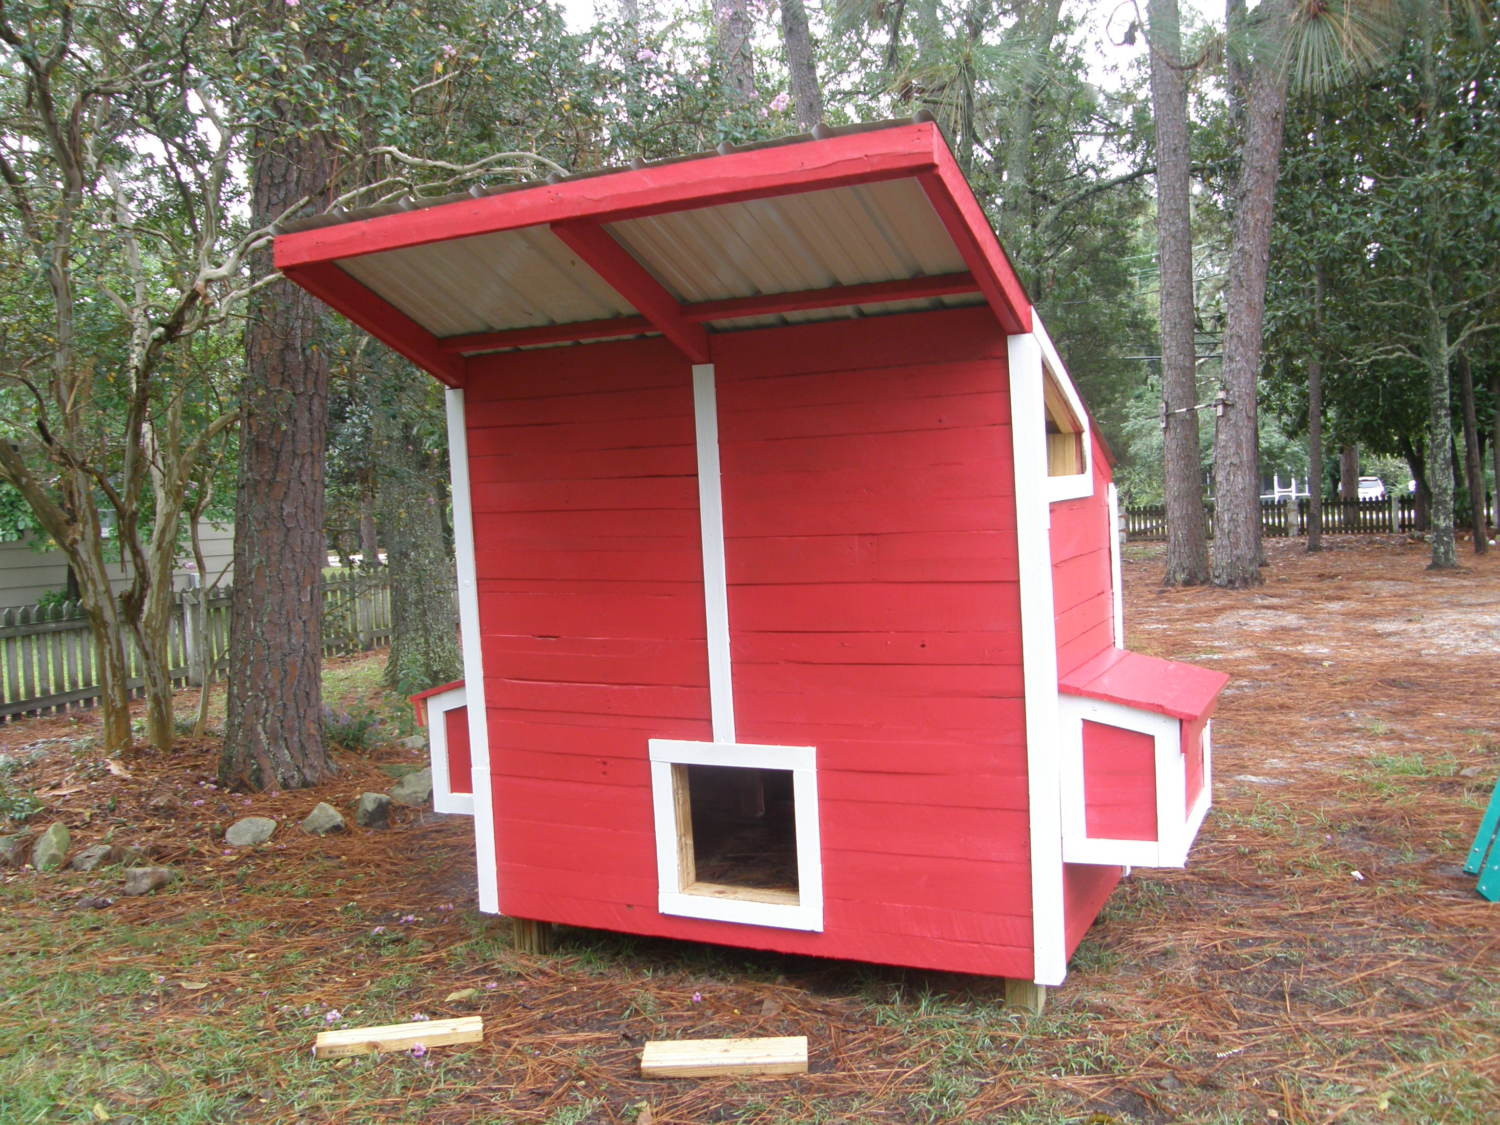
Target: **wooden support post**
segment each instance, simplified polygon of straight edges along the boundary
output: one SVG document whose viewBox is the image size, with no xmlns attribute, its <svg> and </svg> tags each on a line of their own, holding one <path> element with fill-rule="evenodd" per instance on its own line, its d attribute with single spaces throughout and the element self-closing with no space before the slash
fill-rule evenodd
<svg viewBox="0 0 1500 1125">
<path fill-rule="evenodd" d="M 537 954 L 551 953 L 555 945 L 555 933 L 551 923 L 526 919 L 511 918 L 513 947 L 519 952 Z"/>
<path fill-rule="evenodd" d="M 1020 1009 L 1033 1016 L 1040 1016 L 1044 1009 L 1047 990 L 1045 986 L 1030 981 L 1007 978 L 1005 982 L 1005 1007 L 1013 1009 Z"/>
</svg>

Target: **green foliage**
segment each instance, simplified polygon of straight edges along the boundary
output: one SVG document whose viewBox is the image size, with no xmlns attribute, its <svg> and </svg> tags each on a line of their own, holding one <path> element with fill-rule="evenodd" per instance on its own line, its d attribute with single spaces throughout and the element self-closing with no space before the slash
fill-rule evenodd
<svg viewBox="0 0 1500 1125">
<path fill-rule="evenodd" d="M 369 708 L 357 707 L 346 710 L 339 708 L 324 706 L 321 715 L 321 727 L 325 741 L 331 745 L 348 751 L 367 752 L 376 748 L 386 739 L 385 724 L 381 716 Z"/>
</svg>

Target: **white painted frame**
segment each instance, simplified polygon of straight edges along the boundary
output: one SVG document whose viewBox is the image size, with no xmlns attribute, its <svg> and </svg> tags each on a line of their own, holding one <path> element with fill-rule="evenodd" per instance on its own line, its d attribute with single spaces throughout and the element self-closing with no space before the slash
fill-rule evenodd
<svg viewBox="0 0 1500 1125">
<path fill-rule="evenodd" d="M 712 732 L 715 743 L 731 744 L 736 741 L 731 664 L 717 410 L 714 364 L 693 365 L 692 373 L 701 540 Z"/>
<path fill-rule="evenodd" d="M 428 736 L 434 807 L 436 812 L 474 816 L 474 799 L 472 794 L 454 793 L 449 768 L 446 712 L 467 706 L 467 693 L 465 687 L 461 686 L 431 695 L 422 700 Z"/>
<path fill-rule="evenodd" d="M 1187 854 L 1211 804 L 1211 724 L 1205 723 L 1203 738 L 1203 786 L 1191 810 L 1186 811 L 1186 761 L 1182 745 L 1182 723 L 1173 717 L 1100 699 L 1066 695 L 1061 697 L 1063 751 L 1062 772 L 1063 800 L 1062 824 L 1064 860 L 1071 863 L 1179 868 L 1185 866 Z M 1086 720 L 1151 736 L 1154 741 L 1154 765 L 1156 840 L 1147 841 L 1092 837 L 1087 832 L 1083 742 L 1083 725 Z"/>
<path fill-rule="evenodd" d="M 1112 482 L 1107 486 L 1106 499 L 1109 528 L 1109 544 L 1112 604 L 1111 624 L 1114 648 L 1123 649 L 1125 645 L 1121 534 L 1119 496 L 1117 486 Z"/>
<path fill-rule="evenodd" d="M 662 914 L 805 931 L 823 930 L 823 898 L 815 748 L 650 739 L 649 748 L 659 888 L 659 910 Z M 674 765 L 699 765 L 788 771 L 792 774 L 798 881 L 798 901 L 795 905 L 686 893 L 680 855 L 676 793 L 672 775 Z"/>
<path fill-rule="evenodd" d="M 1082 472 L 1063 476 L 1052 476 L 1047 474 L 1046 443 L 1042 441 L 1042 458 L 1040 465 L 1046 489 L 1047 499 L 1051 502 L 1092 496 L 1094 491 L 1093 470 L 1093 452 L 1090 417 L 1057 351 L 1040 318 L 1033 309 L 1033 336 L 1040 352 L 1042 367 L 1058 388 L 1082 428 L 1079 434 L 1082 453 Z M 1042 423 L 1044 435 L 1046 421 L 1044 408 Z"/>
<path fill-rule="evenodd" d="M 464 390 L 450 387 L 444 394 L 449 452 L 460 626 L 470 744 L 479 910 L 499 914 L 499 884 L 496 832 L 491 783 L 487 712 L 477 590 L 476 555 L 467 438 Z"/>
<path fill-rule="evenodd" d="M 1067 955 L 1061 815 L 1062 787 L 1060 768 L 1059 696 L 1050 535 L 1050 502 L 1054 498 L 1046 485 L 1035 487 L 1032 482 L 1073 478 L 1047 478 L 1046 413 L 1044 394 L 1044 331 L 1033 309 L 1034 332 L 1008 336 L 1008 361 L 1015 490 L 1028 787 L 1032 934 L 1035 984 L 1060 985 L 1067 973 Z"/>
</svg>

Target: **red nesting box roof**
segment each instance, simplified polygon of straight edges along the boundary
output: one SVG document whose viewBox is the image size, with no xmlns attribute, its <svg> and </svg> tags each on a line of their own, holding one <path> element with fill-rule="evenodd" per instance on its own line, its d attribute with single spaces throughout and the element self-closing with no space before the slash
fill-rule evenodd
<svg viewBox="0 0 1500 1125">
<path fill-rule="evenodd" d="M 299 224 L 275 240 L 275 263 L 287 276 L 447 384 L 462 385 L 468 355 L 655 333 L 668 339 L 693 362 L 709 362 L 714 335 L 741 328 L 985 303 L 1008 334 L 1031 329 L 1030 303 L 936 124 L 923 121 L 859 127 L 629 169 L 457 197 L 418 207 L 393 207 Z"/>
</svg>

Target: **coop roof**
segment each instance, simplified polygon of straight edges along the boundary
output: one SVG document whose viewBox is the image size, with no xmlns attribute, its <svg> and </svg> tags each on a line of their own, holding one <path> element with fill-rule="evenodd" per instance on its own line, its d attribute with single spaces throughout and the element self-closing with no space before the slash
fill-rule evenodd
<svg viewBox="0 0 1500 1125">
<path fill-rule="evenodd" d="M 709 362 L 714 335 L 749 327 L 860 317 L 968 304 L 987 304 L 1006 333 L 1031 329 L 1030 303 L 936 124 L 902 121 L 840 129 L 636 167 L 318 219 L 294 226 L 275 240 L 276 264 L 287 276 L 448 384 L 461 384 L 466 357 L 515 349 L 653 334 L 666 337 L 693 362 Z"/>
</svg>

